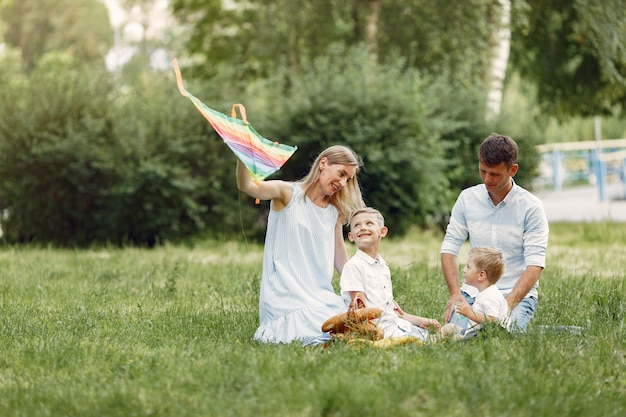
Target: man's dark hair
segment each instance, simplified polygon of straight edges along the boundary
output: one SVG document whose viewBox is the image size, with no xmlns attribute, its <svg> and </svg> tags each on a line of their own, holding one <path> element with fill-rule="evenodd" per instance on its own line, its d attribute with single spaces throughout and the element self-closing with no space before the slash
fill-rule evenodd
<svg viewBox="0 0 626 417">
<path fill-rule="evenodd" d="M 507 136 L 493 133 L 483 141 L 480 147 L 478 155 L 480 160 L 481 161 L 488 166 L 493 167 L 504 163 L 507 168 L 509 168 L 517 163 L 518 147 L 515 141 Z"/>
</svg>

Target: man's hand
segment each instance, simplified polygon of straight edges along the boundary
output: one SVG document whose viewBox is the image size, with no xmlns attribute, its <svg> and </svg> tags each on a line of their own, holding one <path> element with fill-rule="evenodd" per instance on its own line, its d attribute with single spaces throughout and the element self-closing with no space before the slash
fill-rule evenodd
<svg viewBox="0 0 626 417">
<path fill-rule="evenodd" d="M 450 297 L 446 306 L 444 317 L 444 321 L 447 323 L 451 321 L 450 320 L 454 311 L 456 303 L 459 302 L 463 302 L 467 303 L 467 302 L 463 296 L 463 295 L 459 293 L 460 294 L 450 296 Z"/>
</svg>

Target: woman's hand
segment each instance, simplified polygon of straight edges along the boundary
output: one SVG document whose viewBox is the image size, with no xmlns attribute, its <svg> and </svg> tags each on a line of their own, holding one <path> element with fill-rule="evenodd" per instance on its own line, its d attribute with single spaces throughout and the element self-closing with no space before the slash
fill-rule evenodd
<svg viewBox="0 0 626 417">
<path fill-rule="evenodd" d="M 275 211 L 279 211 L 288 204 L 293 194 L 293 184 L 280 180 L 255 181 L 251 178 L 247 168 L 237 159 L 236 178 L 237 188 L 251 197 L 260 200 L 272 200 L 274 204 L 272 207 Z"/>
</svg>

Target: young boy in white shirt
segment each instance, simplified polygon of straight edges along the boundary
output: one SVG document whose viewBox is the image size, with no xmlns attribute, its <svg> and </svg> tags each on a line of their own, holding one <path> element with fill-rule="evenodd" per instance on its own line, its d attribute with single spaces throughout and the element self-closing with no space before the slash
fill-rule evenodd
<svg viewBox="0 0 626 417">
<path fill-rule="evenodd" d="M 487 322 L 497 322 L 503 327 L 507 328 L 509 312 L 506 300 L 495 285 L 505 271 L 505 262 L 502 252 L 498 249 L 485 246 L 479 246 L 471 249 L 469 253 L 467 263 L 463 271 L 465 285 L 471 285 L 479 291 L 472 306 L 465 300 L 457 302 L 450 322 L 443 326 L 441 330 L 442 334 L 448 336 L 452 335 L 456 338 L 467 337 L 475 334 Z"/>
<path fill-rule="evenodd" d="M 383 312 L 380 318 L 376 319 L 376 323 L 382 330 L 385 338 L 391 338 L 409 336 L 417 337 L 420 341 L 427 341 L 429 334 L 428 329 L 432 327 L 438 329 L 442 326 L 437 320 L 413 315 L 404 312 L 394 300 L 389 267 L 378 252 L 381 239 L 387 235 L 388 230 L 384 223 L 384 218 L 378 210 L 368 207 L 357 210 L 351 217 L 348 239 L 356 244 L 358 249 L 356 253 L 344 266 L 340 280 L 341 294 L 349 305 L 355 308 L 366 307 L 373 307 L 380 308 Z"/>
</svg>

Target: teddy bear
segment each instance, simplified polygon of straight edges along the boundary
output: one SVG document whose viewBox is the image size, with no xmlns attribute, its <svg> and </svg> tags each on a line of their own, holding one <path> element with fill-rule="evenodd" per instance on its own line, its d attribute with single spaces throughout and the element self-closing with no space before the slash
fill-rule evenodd
<svg viewBox="0 0 626 417">
<path fill-rule="evenodd" d="M 370 307 L 366 307 L 362 300 L 357 299 L 352 302 L 345 313 L 338 314 L 325 321 L 322 325 L 322 332 L 331 332 L 331 341 L 325 345 L 327 346 L 336 341 L 345 341 L 348 346 L 361 346 L 368 345 L 385 348 L 412 343 L 423 344 L 417 337 L 411 336 L 403 336 L 399 337 L 385 338 L 383 330 L 378 326 L 374 320 L 380 317 L 383 312 L 380 308 Z"/>
<path fill-rule="evenodd" d="M 336 315 L 330 318 L 323 323 L 322 328 L 322 332 L 330 332 L 332 337 L 343 339 L 352 339 L 356 338 L 375 341 L 383 339 L 384 335 L 382 330 L 373 320 L 382 316 L 382 310 L 378 308 L 350 308 L 344 313 Z"/>
</svg>

